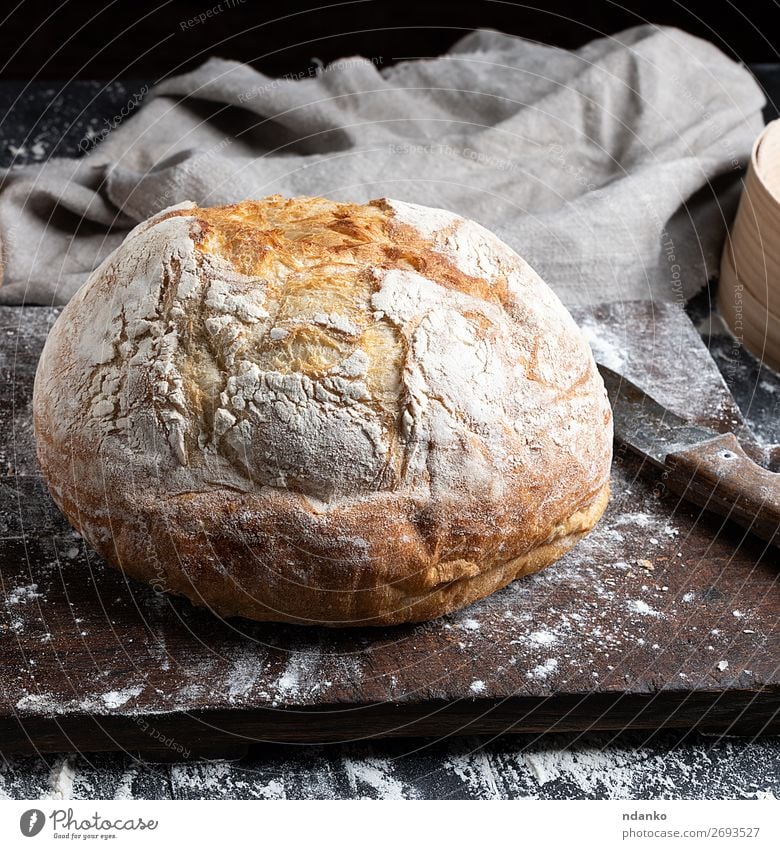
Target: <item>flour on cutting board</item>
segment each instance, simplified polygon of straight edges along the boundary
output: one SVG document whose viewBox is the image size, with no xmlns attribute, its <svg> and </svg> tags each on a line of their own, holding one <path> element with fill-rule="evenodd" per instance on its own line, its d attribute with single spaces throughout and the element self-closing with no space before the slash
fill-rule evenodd
<svg viewBox="0 0 780 849">
<path fill-rule="evenodd" d="M 100 698 L 108 708 L 117 708 L 122 706 L 132 699 L 138 696 L 143 690 L 143 686 L 129 687 L 120 691 L 111 691 L 101 694 Z"/>
<path fill-rule="evenodd" d="M 294 707 L 366 699 L 397 702 L 430 698 L 490 699 L 511 693 L 539 696 L 617 686 L 652 686 L 654 664 L 675 664 L 670 675 L 687 675 L 689 684 L 719 685 L 750 673 L 744 647 L 759 651 L 767 638 L 744 597 L 720 599 L 712 577 L 702 580 L 700 563 L 682 556 L 691 520 L 679 518 L 626 468 L 614 468 L 612 500 L 603 521 L 561 561 L 460 612 L 428 624 L 366 633 L 310 630 L 218 621 L 178 600 L 172 600 L 104 568 L 62 524 L 52 553 L 33 562 L 19 574 L 3 575 L 4 600 L 0 593 L 0 631 L 9 647 L 20 646 L 20 662 L 0 668 L 0 684 L 9 704 L 23 717 L 85 712 L 104 715 L 261 706 Z M 689 401 L 690 414 L 707 415 L 719 393 L 710 370 L 707 391 L 698 396 L 699 370 L 692 376 L 663 364 L 644 375 L 644 381 L 665 403 Z M 633 379 L 643 383 L 624 336 L 633 330 L 615 330 L 598 321 L 580 319 L 597 350 L 611 351 L 612 364 L 634 368 Z M 119 669 L 85 666 L 54 679 L 38 674 L 38 663 L 49 669 L 75 648 L 84 659 L 94 647 L 116 651 Z M 95 584 L 102 608 L 78 596 L 78 589 Z M 654 344 L 689 350 L 661 328 Z M 680 656 L 669 658 L 683 644 L 695 670 L 682 668 Z M 712 622 L 701 628 L 701 610 L 711 613 Z M 742 658 L 734 645 L 742 639 Z M 718 619 L 724 609 L 728 623 Z"/>
<path fill-rule="evenodd" d="M 95 714 L 105 714 L 122 707 L 124 713 L 133 712 L 131 702 L 144 691 L 143 685 L 138 685 L 119 690 L 112 690 L 104 692 L 96 692 L 80 699 L 70 699 L 46 692 L 31 692 L 21 697 L 15 704 L 16 712 L 22 716 L 30 714 L 51 716 L 85 712 Z"/>
<path fill-rule="evenodd" d="M 42 593 L 38 592 L 38 583 L 34 583 L 24 586 L 18 586 L 12 589 L 8 594 L 6 598 L 6 606 L 11 606 L 27 604 L 41 597 Z"/>
<path fill-rule="evenodd" d="M 537 665 L 526 674 L 528 678 L 545 679 L 557 669 L 558 665 L 558 660 L 555 658 L 548 658 L 544 663 Z"/>
<path fill-rule="evenodd" d="M 728 397 L 723 380 L 700 338 L 688 325 L 688 319 L 683 316 L 684 324 L 674 320 L 659 320 L 653 326 L 652 347 L 638 351 L 634 328 L 629 325 L 600 321 L 591 315 L 577 315 L 578 323 L 592 349 L 597 361 L 632 381 L 674 412 L 685 418 L 705 418 L 717 420 L 723 418 L 723 405 Z M 673 370 L 666 370 L 649 367 L 657 363 L 667 363 L 671 359 L 675 362 L 685 363 L 686 367 Z"/>
<path fill-rule="evenodd" d="M 264 665 L 261 657 L 259 657 L 255 645 L 250 645 L 245 651 L 241 651 L 232 662 L 227 682 L 227 690 L 229 698 L 233 701 L 250 692 L 263 672 Z"/>
<path fill-rule="evenodd" d="M 321 680 L 318 674 L 322 655 L 319 650 L 307 651 L 292 652 L 285 668 L 281 675 L 275 681 L 273 686 L 280 699 L 286 697 L 299 697 L 313 692 L 317 692 L 330 686 L 330 682 Z"/>
<path fill-rule="evenodd" d="M 628 605 L 629 609 L 636 613 L 647 616 L 657 616 L 661 615 L 644 601 L 640 599 L 629 600 Z"/>
<path fill-rule="evenodd" d="M 30 583 L 17 585 L 5 590 L 4 611 L 0 618 L 0 636 L 5 628 L 13 634 L 20 635 L 24 634 L 26 626 L 30 618 L 35 617 L 37 603 L 43 598 L 43 593 L 39 591 L 39 583 Z"/>
</svg>

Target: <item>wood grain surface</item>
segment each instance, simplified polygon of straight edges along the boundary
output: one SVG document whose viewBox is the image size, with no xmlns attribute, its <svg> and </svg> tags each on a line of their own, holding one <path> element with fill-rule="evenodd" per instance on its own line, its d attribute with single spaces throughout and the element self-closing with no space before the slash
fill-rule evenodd
<svg viewBox="0 0 780 849">
<path fill-rule="evenodd" d="M 47 308 L 1 308 L 0 325 L 0 748 L 5 752 L 124 749 L 177 758 L 241 748 L 256 741 L 345 741 L 372 737 L 631 728 L 694 727 L 749 733 L 777 728 L 780 705 L 777 551 L 668 494 L 661 478 L 618 449 L 613 472 L 613 497 L 606 517 L 588 538 L 557 564 L 461 612 L 424 625 L 342 632 L 221 620 L 183 600 L 164 596 L 105 566 L 77 536 L 51 502 L 35 465 L 30 406 L 34 371 L 43 341 L 58 311 Z M 760 457 L 712 360 L 682 309 L 669 305 L 633 303 L 575 311 L 598 357 L 681 415 L 739 435 L 750 456 Z"/>
</svg>

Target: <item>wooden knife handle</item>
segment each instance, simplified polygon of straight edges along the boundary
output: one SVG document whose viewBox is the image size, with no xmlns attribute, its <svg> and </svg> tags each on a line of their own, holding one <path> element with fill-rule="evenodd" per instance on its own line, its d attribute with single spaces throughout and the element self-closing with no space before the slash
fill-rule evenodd
<svg viewBox="0 0 780 849">
<path fill-rule="evenodd" d="M 767 541 L 780 545 L 780 473 L 773 473 L 759 466 L 746 455 L 735 436 L 729 432 L 685 450 L 667 455 L 666 462 L 669 470 L 666 482 L 668 489 L 710 511 L 734 521 Z"/>
</svg>

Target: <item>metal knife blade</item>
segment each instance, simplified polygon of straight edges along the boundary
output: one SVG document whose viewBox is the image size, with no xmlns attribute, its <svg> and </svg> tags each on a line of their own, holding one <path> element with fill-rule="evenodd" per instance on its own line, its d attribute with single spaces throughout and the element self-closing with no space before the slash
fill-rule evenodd
<svg viewBox="0 0 780 849">
<path fill-rule="evenodd" d="M 615 436 L 618 442 L 625 445 L 641 457 L 660 467 L 664 467 L 667 455 L 716 438 L 722 435 L 713 429 L 689 423 L 676 414 L 670 411 L 633 383 L 602 364 L 597 364 L 605 384 L 613 411 Z"/>
</svg>

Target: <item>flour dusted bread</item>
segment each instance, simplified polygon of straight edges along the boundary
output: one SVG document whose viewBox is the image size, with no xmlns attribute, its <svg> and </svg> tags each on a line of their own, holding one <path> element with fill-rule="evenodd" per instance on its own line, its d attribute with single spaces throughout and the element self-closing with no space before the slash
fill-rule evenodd
<svg viewBox="0 0 780 849">
<path fill-rule="evenodd" d="M 589 348 L 560 301 L 523 260 L 483 227 L 447 212 L 384 199 L 362 205 L 277 196 L 211 209 L 183 203 L 139 224 L 75 295 L 52 328 L 38 368 L 33 401 L 39 460 L 53 499 L 99 554 L 129 574 L 225 615 L 308 624 L 375 625 L 427 620 L 472 602 L 559 558 L 593 527 L 606 507 L 612 446 L 611 412 Z"/>
</svg>

